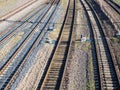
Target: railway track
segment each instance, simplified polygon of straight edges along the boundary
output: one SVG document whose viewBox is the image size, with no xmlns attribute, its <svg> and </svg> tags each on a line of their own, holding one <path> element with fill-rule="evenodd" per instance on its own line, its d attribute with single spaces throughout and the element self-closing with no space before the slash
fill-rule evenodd
<svg viewBox="0 0 120 90">
<path fill-rule="evenodd" d="M 14 48 L 14 52 L 13 53 L 12 52 L 10 56 L 9 54 L 9 57 L 7 61 L 2 61 L 5 62 L 1 65 L 0 66 L 0 75 L 2 70 L 2 69 L 4 66 L 15 53 L 16 51 L 22 49 L 22 48 L 25 44 L 26 43 L 27 43 L 35 31 L 36 26 L 40 23 L 37 23 L 33 24 L 30 28 L 29 33 L 27 33 L 26 37 L 24 37 L 22 41 L 18 43 L 20 44 Z M 50 8 L 50 5 L 48 5 L 43 14 L 36 18 L 36 22 L 41 22 L 42 20 L 45 16 L 49 10 L 48 8 Z"/>
<path fill-rule="evenodd" d="M 20 46 L 21 47 L 18 47 L 16 51 L 13 54 L 2 67 L 0 70 L 0 81 L 1 85 L 0 88 L 3 89 L 8 90 L 14 82 L 17 77 L 22 69 L 26 61 L 31 54 L 33 50 L 39 43 L 44 36 L 47 31 L 47 30 L 48 29 L 44 30 L 48 24 L 48 23 L 50 20 L 50 19 L 55 11 L 57 6 L 59 2 L 59 0 L 56 6 L 52 7 L 53 4 L 55 4 L 54 2 L 56 1 L 51 1 L 53 2 L 48 5 L 48 10 L 43 15 L 41 20 L 39 17 L 38 22 L 38 23 L 34 25 L 34 29 L 33 27 L 31 32 Z M 31 42 L 28 43 L 31 43 L 29 47 L 27 47 L 29 48 L 25 47 L 23 48 L 28 48 L 26 49 L 28 50 L 25 49 L 25 51 L 21 53 L 23 55 L 18 58 L 16 58 L 17 54 L 19 55 L 20 53 L 20 51 L 23 47 L 29 39 L 30 38 L 27 38 L 32 36 L 32 34 L 34 34 L 36 27 L 38 27 L 39 24 L 44 17 L 46 17 L 47 12 L 49 11 L 49 13 L 51 9 L 52 11 L 48 16 L 48 17 L 45 22 L 47 22 L 43 25 L 42 23 L 41 28 L 41 30 L 34 36 L 35 38 L 31 40 L 35 40 Z"/>
<path fill-rule="evenodd" d="M 118 78 L 120 81 L 120 74 L 118 60 L 115 58 L 115 54 L 117 53 L 113 53 L 113 47 L 111 47 L 110 39 L 113 37 L 113 34 L 109 32 L 112 30 L 114 30 L 114 34 L 116 32 L 115 28 L 114 28 L 112 23 L 102 10 L 101 10 L 99 5 L 95 2 L 93 2 L 95 1 L 91 2 L 91 4 L 93 7 L 95 11 L 96 12 L 99 19 L 101 25 L 103 29 L 103 33 L 104 31 L 105 36 L 107 36 L 107 40 L 106 38 L 108 45 L 109 46 L 113 61 L 114 65 L 115 65 L 115 69 L 117 73 Z"/>
<path fill-rule="evenodd" d="M 61 81 L 62 77 L 64 76 L 63 74 L 65 66 L 67 61 L 67 56 L 68 58 L 69 51 L 71 44 L 72 33 L 73 29 L 74 19 L 75 1 L 76 0 L 69 0 L 69 1 L 65 17 L 61 30 L 60 34 L 59 35 L 58 41 L 56 46 L 49 64 L 48 65 L 45 73 L 42 79 L 42 80 L 39 85 L 37 89 L 44 90 L 58 90 L 60 89 Z"/>
<path fill-rule="evenodd" d="M 120 12 L 119 14 L 120 10 L 120 7 L 114 3 L 113 4 L 112 0 L 103 0 L 102 3 L 102 4 L 101 8 L 106 15 L 107 16 L 108 16 L 115 28 L 117 32 L 116 31 L 116 35 L 120 35 L 120 18 L 119 20 L 120 16 Z"/>
<path fill-rule="evenodd" d="M 119 81 L 116 73 L 114 64 L 112 58 L 108 44 L 105 36 L 101 25 L 98 18 L 97 17 L 95 11 L 89 1 L 85 1 L 81 0 L 82 4 L 84 7 L 88 21 L 92 37 L 93 37 L 93 44 L 92 49 L 95 55 L 93 59 L 94 59 L 95 62 L 92 63 L 96 63 L 96 65 L 94 69 L 94 73 L 95 85 L 95 89 L 98 90 L 114 90 L 112 89 L 116 90 L 119 89 Z"/>
<path fill-rule="evenodd" d="M 36 0 L 32 1 L 27 2 L 20 7 L 17 8 L 12 11 L 11 11 L 8 13 L 2 16 L 0 16 L 0 23 L 4 22 L 2 21 L 7 21 L 7 19 L 8 19 L 19 12 L 28 7 L 38 1 Z M 8 31 L 10 30 L 6 30 L 2 32 L 0 32 L 0 37 L 2 35 L 7 31 Z M 15 23 L 14 23 L 9 27 L 7 28 L 9 28 L 17 24 Z M 26 14 L 26 16 L 27 16 L 27 15 Z M 23 18 L 24 18 L 24 17 L 23 16 Z"/>
<path fill-rule="evenodd" d="M 104 0 L 117 12 L 120 16 L 120 6 L 113 1 L 114 0 Z"/>
<path fill-rule="evenodd" d="M 18 24 L 11 28 L 11 29 L 4 30 L 3 32 L 0 33 L 1 34 L 2 34 L 0 38 L 0 44 L 3 44 L 5 41 L 8 40 L 10 37 L 12 37 L 17 31 L 19 31 L 24 28 L 23 28 L 28 26 L 31 27 L 34 23 L 37 23 L 37 22 L 35 22 L 37 18 L 42 13 L 44 12 L 44 9 L 45 9 L 46 5 L 43 4 L 43 5 L 42 4 L 40 8 L 38 7 L 39 9 L 36 10 L 34 13 L 32 12 L 29 13 L 30 15 L 28 15 L 24 17 L 23 20 L 20 21 L 20 22 L 19 21 Z M 31 13 L 33 13 L 32 15 Z M 28 16 L 30 16 L 28 17 Z M 15 22 L 13 21 L 13 22 Z M 27 17 L 27 18 L 26 17 Z M 25 18 L 25 19 L 24 19 Z"/>
</svg>

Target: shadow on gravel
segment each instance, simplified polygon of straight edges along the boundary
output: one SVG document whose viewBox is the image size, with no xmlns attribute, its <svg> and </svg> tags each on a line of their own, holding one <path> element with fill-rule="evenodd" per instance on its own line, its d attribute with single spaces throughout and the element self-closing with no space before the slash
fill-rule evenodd
<svg viewBox="0 0 120 90">
<path fill-rule="evenodd" d="M 92 3 L 91 3 L 94 9 L 102 22 L 102 23 L 106 22 L 109 26 L 110 25 L 113 30 L 114 30 L 114 27 L 112 23 L 108 17 L 109 16 L 105 16 L 107 15 L 102 11 L 102 9 L 98 3 L 92 0 Z"/>
</svg>

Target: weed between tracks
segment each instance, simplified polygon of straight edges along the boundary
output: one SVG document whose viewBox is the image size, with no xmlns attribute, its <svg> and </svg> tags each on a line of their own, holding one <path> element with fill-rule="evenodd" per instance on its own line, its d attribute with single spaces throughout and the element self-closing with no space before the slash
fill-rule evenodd
<svg viewBox="0 0 120 90">
<path fill-rule="evenodd" d="M 114 0 L 114 1 L 120 5 L 120 0 Z"/>
<path fill-rule="evenodd" d="M 114 37 L 110 40 L 114 43 L 118 43 L 119 39 Z"/>
<path fill-rule="evenodd" d="M 112 36 L 111 43 L 112 47 L 114 52 L 113 52 L 116 58 L 118 64 L 119 70 L 120 68 L 120 42 L 119 38 L 113 37 Z"/>
<path fill-rule="evenodd" d="M 94 76 L 92 56 L 91 47 L 91 42 L 87 41 L 86 42 L 82 42 L 80 41 L 81 37 L 81 34 L 84 38 L 85 36 L 89 41 L 90 36 L 89 34 L 89 30 L 88 26 L 86 22 L 87 22 L 85 14 L 82 8 L 79 4 L 80 4 L 78 0 L 76 1 L 77 3 L 77 8 L 80 10 L 77 10 L 77 17 L 76 21 L 77 25 L 76 26 L 76 33 L 75 48 L 74 55 L 73 53 L 71 63 L 70 68 L 71 66 L 69 73 L 69 80 L 68 89 L 79 90 L 79 89 L 82 90 L 94 90 Z M 71 73 L 74 72 L 73 74 Z"/>
</svg>

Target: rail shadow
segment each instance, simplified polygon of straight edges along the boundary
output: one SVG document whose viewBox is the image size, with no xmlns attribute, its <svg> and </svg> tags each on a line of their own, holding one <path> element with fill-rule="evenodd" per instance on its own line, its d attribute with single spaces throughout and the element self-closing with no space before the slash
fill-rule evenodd
<svg viewBox="0 0 120 90">
<path fill-rule="evenodd" d="M 94 36 L 91 23 L 90 21 L 90 17 L 89 16 L 86 8 L 81 0 L 80 1 L 80 2 L 82 5 L 85 11 L 85 14 L 87 19 L 87 23 L 89 28 L 90 34 L 90 39 L 92 42 L 91 43 L 92 49 L 91 47 L 92 55 L 93 60 L 92 58 L 93 67 L 94 71 L 93 69 L 94 79 L 95 84 L 94 82 L 95 86 L 95 90 L 101 90 L 101 86 L 99 72 L 98 63 L 97 59 L 98 61 L 97 56 L 97 55 L 95 43 Z"/>
<path fill-rule="evenodd" d="M 105 20 L 109 20 L 109 18 L 105 15 L 101 9 L 101 6 L 100 8 L 99 4 L 92 0 L 91 3 L 95 11 L 95 12 L 93 12 L 94 17 L 97 23 L 101 37 L 103 44 L 103 45 L 105 49 L 105 53 L 107 58 L 108 66 L 110 70 L 109 71 L 111 75 L 111 76 L 110 80 L 115 81 L 117 82 L 114 84 L 116 88 L 118 87 L 119 89 L 119 81 L 116 73 L 114 64 L 112 58 L 109 46 L 108 45 L 107 40 L 106 40 L 104 32 L 99 20 L 98 19 L 95 13 L 96 11 L 97 14 L 100 19 L 100 20 L 105 21 Z M 110 24 L 111 26 L 111 24 L 110 20 L 108 24 Z"/>
</svg>

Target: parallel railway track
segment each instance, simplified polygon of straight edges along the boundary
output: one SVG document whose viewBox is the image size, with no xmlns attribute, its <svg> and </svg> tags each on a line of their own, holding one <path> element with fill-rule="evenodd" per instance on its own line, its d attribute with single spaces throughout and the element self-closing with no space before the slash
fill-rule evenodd
<svg viewBox="0 0 120 90">
<path fill-rule="evenodd" d="M 89 25 L 91 33 L 91 37 L 93 37 L 93 43 L 92 50 L 94 51 L 91 51 L 95 54 L 93 59 L 94 59 L 95 62 L 92 63 L 96 63 L 94 70 L 95 87 L 96 90 L 111 90 L 115 89 L 115 90 L 119 89 L 119 81 L 116 73 L 114 64 L 112 60 L 112 58 L 108 44 L 105 36 L 101 25 L 93 8 L 92 7 L 92 6 L 89 1 L 85 1 L 81 0 L 81 1 L 86 13 Z"/>
<path fill-rule="evenodd" d="M 93 5 L 93 8 L 96 14 L 99 19 L 99 21 L 103 29 L 104 34 L 106 35 L 104 36 L 107 36 L 106 40 L 108 44 L 109 49 L 110 47 L 111 56 L 112 54 L 112 59 L 114 64 L 118 79 L 120 80 L 120 73 L 118 61 L 115 57 L 115 53 L 113 53 L 113 47 L 111 47 L 111 44 L 109 38 L 110 40 L 112 35 L 110 35 L 110 31 L 108 30 L 115 30 L 114 32 L 116 32 L 115 27 L 114 29 L 112 22 L 109 20 L 108 16 L 106 16 L 104 12 L 100 9 L 100 5 L 99 7 L 98 4 L 94 1 L 92 1 L 91 4 L 92 7 Z"/>
<path fill-rule="evenodd" d="M 37 89 L 44 90 L 59 90 L 60 88 L 62 76 L 63 78 L 64 74 L 63 76 L 64 69 L 67 61 L 68 53 L 69 55 L 69 50 L 71 45 L 72 35 L 74 20 L 75 3 L 75 0 L 69 0 L 69 1 L 65 17 L 61 30 L 61 32 L 60 32 L 57 44 L 53 53 L 55 53 L 52 56 L 51 60 L 47 67 L 46 72 L 43 77 L 41 82 L 40 83 L 40 84 Z"/>
<path fill-rule="evenodd" d="M 27 15 L 30 16 L 24 19 L 19 22 L 18 23 L 18 24 L 14 26 L 14 27 L 9 30 L 10 29 L 4 30 L 4 31 L 0 33 L 1 35 L 0 40 L 0 44 L 2 44 L 12 36 L 18 31 L 19 31 L 24 28 L 28 26 L 31 27 L 34 23 L 38 23 L 36 22 L 35 22 L 37 18 L 36 17 L 40 16 L 41 13 L 43 13 L 46 5 L 42 5 L 44 6 L 41 6 L 41 8 L 37 9 L 38 10 L 31 15 L 31 12 L 29 13 L 30 15 L 31 16 Z M 38 8 L 38 7 L 37 6 L 37 8 Z M 25 17 L 26 17 L 26 16 L 25 15 Z"/>
<path fill-rule="evenodd" d="M 0 71 L 0 84 L 3 86 L 0 86 L 1 89 L 7 90 L 11 87 L 12 83 L 14 83 L 15 80 L 19 74 L 28 58 L 31 54 L 33 50 L 39 43 L 44 36 L 47 31 L 46 26 L 48 26 L 48 21 L 49 23 L 50 19 L 55 11 L 59 2 L 59 0 L 56 4 L 56 7 L 55 5 L 53 9 L 52 5 L 55 4 L 53 0 L 52 3 L 51 2 L 48 6 L 48 9 L 43 15 L 41 19 L 39 17 L 38 22 L 38 23 L 34 25 L 35 26 L 31 28 L 33 29 L 31 32 L 26 38 L 20 46 L 20 47 L 17 48 L 13 54 L 1 68 Z M 47 22 L 43 25 L 41 25 L 41 30 L 36 34 L 36 38 L 34 39 L 33 40 L 27 50 L 23 51 L 26 52 L 22 54 L 25 54 L 20 57 L 21 58 L 20 61 L 16 60 L 16 58 L 15 58 L 19 53 L 20 51 L 29 39 L 32 35 L 33 33 L 34 35 L 35 30 L 38 26 L 40 23 L 42 19 L 43 18 L 44 18 L 48 11 L 50 11 L 51 8 L 53 10 L 50 14 L 46 21 L 44 22 Z M 11 73 L 10 71 L 11 69 Z M 5 74 L 6 73 L 8 74 Z"/>
<path fill-rule="evenodd" d="M 87 0 L 80 0 L 81 3 L 85 11 L 87 19 L 88 19 L 88 23 L 90 30 L 92 41 L 93 39 L 92 46 L 93 59 L 94 69 L 95 89 L 98 90 L 111 90 L 116 89 L 114 90 L 120 89 L 120 85 L 119 81 L 115 68 L 111 53 L 102 27 L 97 16 L 96 12 L 89 1 Z M 0 66 L 0 89 L 2 90 L 6 90 L 10 89 L 11 86 L 19 75 L 20 72 L 24 66 L 26 62 L 30 56 L 35 47 L 39 44 L 42 39 L 47 31 L 46 27 L 48 26 L 51 19 L 60 1 L 61 0 L 54 0 L 45 7 L 47 7 L 41 16 L 40 16 L 35 20 L 33 19 L 33 21 L 38 22 L 30 26 L 30 30 L 28 34 L 19 44 L 14 51 L 5 62 L 1 65 Z M 55 46 L 53 54 L 50 61 L 49 62 L 46 67 L 45 72 L 43 76 L 37 89 L 44 90 L 58 90 L 62 88 L 62 84 L 64 75 L 65 74 L 64 72 L 67 66 L 66 65 L 70 51 L 72 40 L 73 29 L 75 13 L 75 0 L 69 0 L 64 21 L 62 25 L 61 29 L 56 46 Z M 11 33 L 2 40 L 1 38 L 0 44 L 2 43 L 8 38 L 16 32 L 13 32 L 13 34 Z M 21 27 L 26 27 L 24 26 L 28 24 L 25 21 Z M 40 31 L 36 32 L 36 28 L 37 30 L 39 26 L 40 25 Z M 46 20 L 44 24 L 40 24 L 43 20 Z M 21 57 L 17 58 L 15 58 L 21 54 Z M 28 20 L 32 21 L 32 18 L 28 17 L 30 18 Z M 26 50 L 22 53 L 21 53 L 23 49 Z M 28 42 L 29 43 L 29 47 L 27 47 Z M 48 15 L 48 12 L 52 12 L 50 13 Z M 30 16 L 32 17 L 34 17 L 35 16 Z M 35 37 L 32 39 L 30 38 Z M 31 42 L 29 41 L 32 40 Z"/>
<path fill-rule="evenodd" d="M 27 36 L 21 42 L 19 42 L 19 45 L 15 48 L 14 52 L 3 65 L 0 66 L 0 75 L 3 69 L 2 68 L 6 65 L 6 63 L 8 63 L 10 58 L 15 54 L 16 54 L 17 51 L 19 50 L 22 49 L 23 46 L 25 45 L 25 43 L 27 43 L 35 31 L 35 29 L 39 23 L 34 24 L 30 28 L 30 31 Z M 41 22 L 41 20 L 44 18 L 45 15 L 47 14 L 48 11 L 50 10 L 48 8 L 50 8 L 50 5 L 47 7 L 46 11 L 36 19 L 37 22 Z M 9 65 L 9 64 L 8 65 Z"/>
<path fill-rule="evenodd" d="M 8 13 L 2 16 L 0 16 L 0 22 L 1 24 L 4 20 L 5 21 L 19 12 L 23 10 L 36 2 L 38 1 L 36 0 L 32 1 L 27 2 L 20 7 L 17 8 L 12 11 L 11 11 Z M 1 36 L 7 32 L 9 30 L 5 30 L 1 32 L 0 31 L 0 36 Z M 15 23 L 13 24 L 12 25 L 7 28 L 9 28 L 16 25 Z M 27 16 L 26 14 L 25 18 Z M 24 18 L 24 17 L 23 16 L 23 18 Z M 18 24 L 18 26 L 19 26 L 19 25 Z"/>
</svg>

